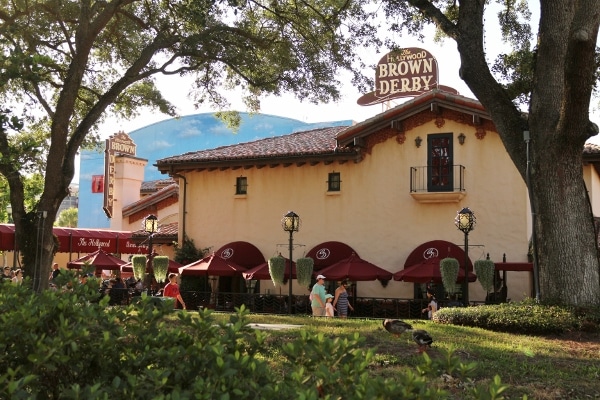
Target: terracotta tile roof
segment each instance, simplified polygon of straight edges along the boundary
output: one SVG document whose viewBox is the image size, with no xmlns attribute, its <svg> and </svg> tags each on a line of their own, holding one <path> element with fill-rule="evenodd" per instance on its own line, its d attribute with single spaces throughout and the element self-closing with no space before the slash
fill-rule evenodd
<svg viewBox="0 0 600 400">
<path fill-rule="evenodd" d="M 179 187 L 177 183 L 172 183 L 169 186 L 162 188 L 155 192 L 151 194 L 146 196 L 139 200 L 133 203 L 127 205 L 123 207 L 122 214 L 125 217 L 135 214 L 135 213 L 146 209 L 150 206 L 156 204 L 165 199 L 174 195 L 178 196 L 179 192 Z"/>
<path fill-rule="evenodd" d="M 595 144 L 591 143 L 586 143 L 584 146 L 583 154 L 586 155 L 586 154 L 595 155 L 600 155 L 600 145 Z"/>
<path fill-rule="evenodd" d="M 202 168 L 208 168 L 218 166 L 224 166 L 270 164 L 277 160 L 285 160 L 295 162 L 306 161 L 310 158 L 314 161 L 323 161 L 330 158 L 351 160 L 356 154 L 355 150 L 347 148 L 338 148 L 335 137 L 349 127 L 345 126 L 336 126 L 293 133 L 288 135 L 267 138 L 254 141 L 204 150 L 190 152 L 180 155 L 157 160 L 157 166 L 162 173 L 171 172 L 172 168 L 179 169 Z"/>
<path fill-rule="evenodd" d="M 168 179 L 163 179 L 150 181 L 146 181 L 142 182 L 141 189 L 140 188 L 141 193 L 150 193 L 155 192 L 159 190 L 164 187 L 171 185 L 171 184 L 176 183 L 174 179 L 170 178 L 166 178 Z"/>
<path fill-rule="evenodd" d="M 178 225 L 177 221 L 169 224 L 159 225 L 158 230 L 152 237 L 153 243 L 160 244 L 170 244 L 178 239 Z M 135 242 L 142 242 L 148 239 L 149 233 L 142 230 L 138 230 L 131 233 L 131 240 Z"/>
</svg>

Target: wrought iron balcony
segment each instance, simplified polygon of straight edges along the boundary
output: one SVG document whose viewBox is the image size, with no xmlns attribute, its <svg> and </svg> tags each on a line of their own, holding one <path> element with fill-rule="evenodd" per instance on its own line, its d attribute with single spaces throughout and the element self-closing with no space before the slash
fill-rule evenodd
<svg viewBox="0 0 600 400">
<path fill-rule="evenodd" d="M 465 179 L 465 167 L 462 165 L 440 165 L 436 166 L 423 166 L 410 168 L 410 192 L 412 197 L 416 200 L 423 203 L 458 202 L 466 195 L 466 191 L 464 183 Z"/>
</svg>

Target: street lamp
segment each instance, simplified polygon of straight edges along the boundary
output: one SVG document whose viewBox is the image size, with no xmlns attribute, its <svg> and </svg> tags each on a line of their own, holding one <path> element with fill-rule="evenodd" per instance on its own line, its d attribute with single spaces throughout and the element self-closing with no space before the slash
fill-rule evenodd
<svg viewBox="0 0 600 400">
<path fill-rule="evenodd" d="M 465 255 L 464 268 L 464 280 L 462 285 L 463 301 L 466 307 L 469 303 L 468 280 L 468 237 L 469 233 L 473 230 L 476 222 L 476 218 L 473 212 L 467 207 L 466 207 L 459 211 L 455 219 L 455 224 L 459 230 L 464 233 L 464 251 Z"/>
<path fill-rule="evenodd" d="M 290 210 L 283 218 L 281 222 L 284 231 L 289 232 L 289 274 L 288 278 L 289 288 L 289 296 L 288 313 L 291 314 L 292 310 L 292 278 L 293 236 L 293 232 L 297 232 L 299 230 L 300 222 L 300 218 L 297 214 Z"/>
<path fill-rule="evenodd" d="M 149 234 L 149 239 L 148 262 L 148 269 L 153 275 L 152 263 L 151 265 L 152 249 L 153 247 L 152 242 L 153 236 L 158 230 L 158 218 L 154 215 L 150 213 L 143 221 L 143 230 Z"/>
</svg>

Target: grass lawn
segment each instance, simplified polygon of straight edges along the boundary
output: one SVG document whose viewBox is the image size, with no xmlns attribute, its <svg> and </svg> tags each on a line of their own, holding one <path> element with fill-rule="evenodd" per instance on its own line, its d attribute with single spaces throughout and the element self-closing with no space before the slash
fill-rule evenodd
<svg viewBox="0 0 600 400">
<path fill-rule="evenodd" d="M 573 332 L 565 335 L 548 337 L 531 336 L 494 332 L 476 328 L 438 324 L 424 320 L 406 320 L 416 329 L 426 329 L 434 339 L 433 347 L 427 353 L 434 360 L 446 362 L 448 352 L 452 352 L 464 364 L 476 363 L 477 367 L 471 378 L 461 378 L 455 365 L 448 361 L 446 371 L 440 370 L 432 384 L 449 392 L 454 399 L 463 399 L 467 388 L 489 383 L 497 374 L 510 388 L 504 393 L 505 398 L 514 399 L 527 395 L 529 399 L 600 399 L 600 333 Z M 413 369 L 423 361 L 423 356 L 416 352 L 417 347 L 408 332 L 397 338 L 384 330 L 381 319 L 329 319 L 306 316 L 290 316 L 251 314 L 248 318 L 249 324 L 287 324 L 302 325 L 301 329 L 322 333 L 331 338 L 352 336 L 357 332 L 365 338 L 365 346 L 375 350 L 376 356 L 369 367 L 370 374 L 390 377 L 407 368 Z M 268 336 L 262 356 L 276 369 L 281 356 L 279 349 L 284 342 L 298 335 L 298 329 L 268 330 L 263 332 Z M 214 313 L 213 317 L 220 321 L 229 320 L 229 314 Z"/>
</svg>

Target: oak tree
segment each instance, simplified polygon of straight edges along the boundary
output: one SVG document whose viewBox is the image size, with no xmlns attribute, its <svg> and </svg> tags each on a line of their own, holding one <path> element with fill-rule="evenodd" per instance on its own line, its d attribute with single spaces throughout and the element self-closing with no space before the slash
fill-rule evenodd
<svg viewBox="0 0 600 400">
<path fill-rule="evenodd" d="M 584 143 L 598 132 L 598 126 L 589 120 L 590 101 L 598 76 L 598 57 L 596 45 L 600 20 L 600 2 L 593 0 L 539 0 L 540 14 L 536 37 L 531 34 L 527 0 L 495 0 L 502 6 L 497 20 L 485 20 L 485 12 L 491 1 L 475 0 L 389 0 L 384 3 L 386 16 L 394 21 L 394 29 L 420 34 L 425 25 L 433 24 L 447 37 L 455 41 L 461 62 L 460 76 L 491 115 L 505 148 L 524 180 L 529 182 L 534 220 L 536 259 L 539 270 L 539 293 L 542 300 L 573 305 L 600 304 L 600 269 L 592 209 L 582 171 Z M 488 62 L 485 33 L 498 28 L 512 50 L 500 56 L 495 62 Z M 529 131 L 529 159 L 524 136 Z M 524 103 L 527 113 L 520 110 Z"/>
<path fill-rule="evenodd" d="M 234 87 L 242 90 L 250 110 L 258 109 L 260 95 L 293 92 L 299 99 L 316 102 L 334 100 L 339 97 L 337 71 L 350 68 L 357 62 L 350 49 L 374 40 L 369 28 L 357 23 L 366 19 L 365 12 L 354 2 L 342 0 L 305 1 L 187 0 L 42 0 L 18 1 L 0 0 L 0 100 L 5 104 L 24 104 L 27 110 L 25 130 L 44 132 L 43 141 L 30 143 L 32 152 L 47 146 L 40 158 L 44 163 L 44 189 L 34 209 L 24 209 L 23 173 L 19 159 L 22 153 L 10 139 L 11 129 L 0 129 L 0 172 L 8 181 L 15 229 L 22 254 L 31 256 L 24 261 L 27 274 L 33 277 L 36 291 L 47 287 L 50 266 L 56 246 L 51 230 L 60 204 L 66 196 L 75 171 L 74 160 L 80 147 L 98 136 L 97 126 L 108 113 L 131 117 L 142 106 L 153 107 L 169 115 L 175 115 L 175 108 L 163 98 L 153 83 L 156 75 L 194 75 L 195 87 L 181 87 L 182 96 L 190 90 L 195 103 L 210 102 L 223 109 L 228 105 L 219 89 Z"/>
</svg>

